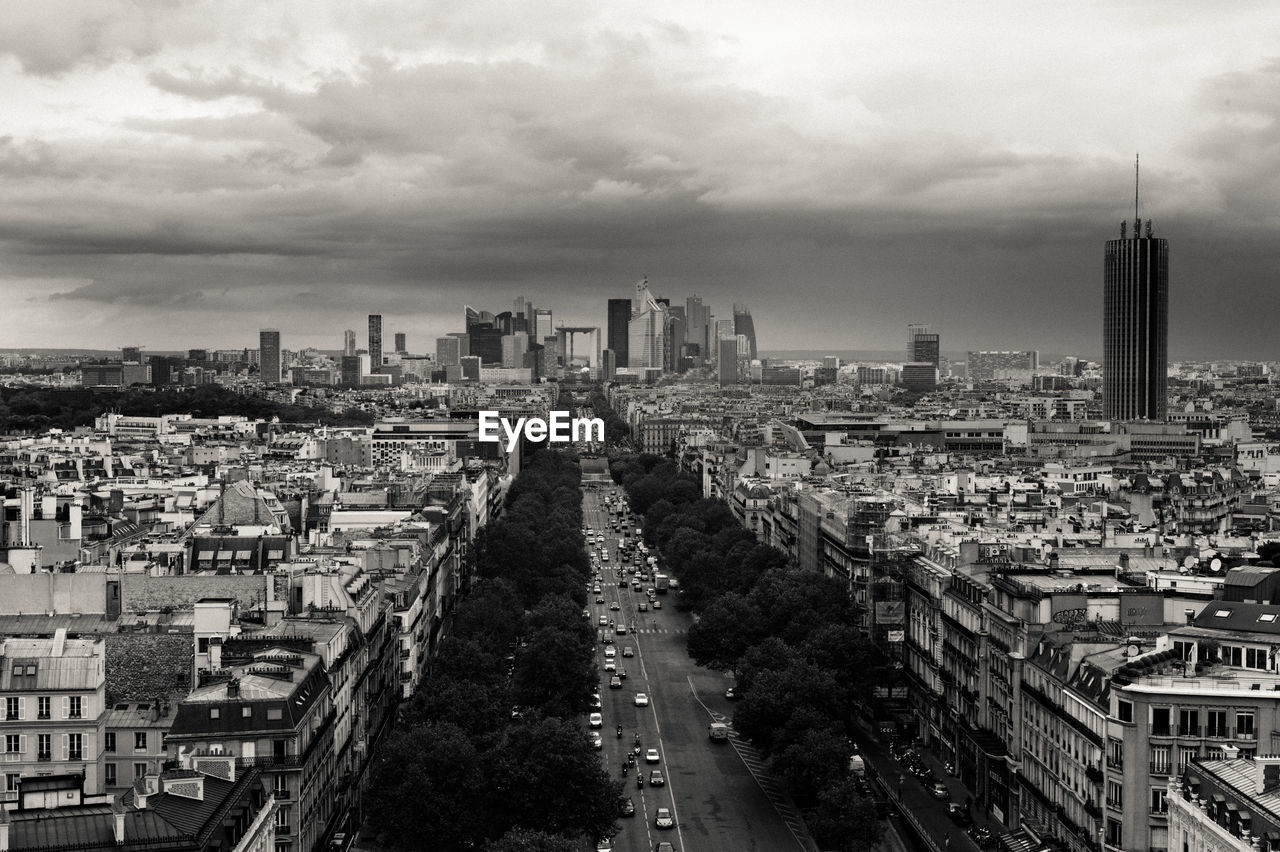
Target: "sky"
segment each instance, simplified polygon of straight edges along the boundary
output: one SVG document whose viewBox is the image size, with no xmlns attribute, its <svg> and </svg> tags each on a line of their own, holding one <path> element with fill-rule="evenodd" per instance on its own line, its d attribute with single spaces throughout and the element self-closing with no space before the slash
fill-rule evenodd
<svg viewBox="0 0 1280 852">
<path fill-rule="evenodd" d="M 737 301 L 751 308 L 761 349 L 900 349 L 908 322 L 930 323 L 946 350 L 1030 348 L 1091 356 L 1101 352 L 1102 247 L 1134 213 L 1134 154 L 1141 153 L 1141 214 L 1170 245 L 1170 357 L 1279 359 L 1275 322 L 1280 312 L 1280 4 L 1261 2 L 830 2 L 563 0 L 435 2 L 396 0 L 45 0 L 7 6 L 0 30 L 0 347 L 255 347 L 259 327 L 279 327 L 285 348 L 341 348 L 343 329 L 365 330 L 367 313 L 382 313 L 386 335 L 405 331 L 410 351 L 433 352 L 435 336 L 461 329 L 464 304 L 499 312 L 522 294 L 566 325 L 605 325 L 605 300 L 630 296 L 639 278 L 677 305 L 696 292 L 723 318 Z"/>
</svg>

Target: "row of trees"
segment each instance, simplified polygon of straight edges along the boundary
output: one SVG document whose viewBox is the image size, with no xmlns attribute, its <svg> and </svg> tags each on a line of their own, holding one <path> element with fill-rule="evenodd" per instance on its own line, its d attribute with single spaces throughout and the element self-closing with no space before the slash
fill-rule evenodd
<svg viewBox="0 0 1280 852">
<path fill-rule="evenodd" d="M 594 415 L 604 421 L 606 445 L 612 447 L 626 446 L 630 443 L 631 435 L 630 427 L 614 410 L 601 390 L 597 389 L 590 394 L 590 404 Z"/>
<path fill-rule="evenodd" d="M 450 635 L 373 762 L 368 817 L 382 844 L 395 850 L 483 850 L 487 852 L 579 852 L 588 842 L 615 832 L 622 786 L 607 773 L 579 721 L 598 683 L 594 654 L 594 631 L 582 616 L 590 570 L 583 539 L 579 466 L 569 454 L 541 449 L 509 489 L 504 514 L 479 532 L 476 551 L 477 584 L 455 609 Z"/>
<path fill-rule="evenodd" d="M 772 770 L 784 780 L 816 840 L 824 849 L 865 850 L 877 844 L 884 833 L 871 802 L 859 794 L 848 772 L 852 726 L 857 707 L 886 675 L 886 660 L 861 634 L 859 613 L 843 581 L 794 567 L 780 550 L 758 543 L 723 503 L 702 498 L 697 482 L 679 471 L 672 461 L 649 454 L 614 460 L 611 472 L 627 493 L 634 510 L 645 513 L 645 537 L 659 552 L 667 569 L 681 581 L 680 606 L 698 614 L 687 636 L 688 653 L 700 665 L 735 674 L 742 699 L 734 714 L 734 728 L 769 758 Z"/>
<path fill-rule="evenodd" d="M 56 428 L 68 430 L 92 425 L 96 417 L 106 412 L 115 412 L 132 416 L 158 416 L 164 414 L 187 414 L 199 418 L 235 415 L 270 421 L 275 418 L 288 423 L 315 423 L 334 426 L 372 424 L 373 414 L 352 407 L 337 414 L 321 404 L 292 404 L 278 402 L 258 395 L 241 393 L 219 385 L 203 385 L 198 387 L 156 389 L 137 387 L 114 391 L 17 386 L 0 388 L 0 433 L 34 433 Z"/>
</svg>

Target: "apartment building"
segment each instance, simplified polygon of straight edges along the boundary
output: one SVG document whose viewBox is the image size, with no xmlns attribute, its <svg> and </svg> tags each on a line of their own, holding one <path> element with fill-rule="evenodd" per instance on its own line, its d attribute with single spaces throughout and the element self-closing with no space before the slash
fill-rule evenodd
<svg viewBox="0 0 1280 852">
<path fill-rule="evenodd" d="M 17 801 L 21 779 L 82 774 L 84 791 L 95 795 L 104 789 L 101 755 L 105 692 L 105 647 L 102 639 L 67 639 L 66 629 L 59 629 L 53 638 L 0 638 L 0 699 L 3 703 L 0 726 L 3 737 L 4 769 L 4 801 Z"/>
</svg>

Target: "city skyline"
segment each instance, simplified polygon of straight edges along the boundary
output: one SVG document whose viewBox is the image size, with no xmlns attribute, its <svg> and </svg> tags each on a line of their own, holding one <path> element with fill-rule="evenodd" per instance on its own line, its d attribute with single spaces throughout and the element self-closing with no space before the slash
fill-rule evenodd
<svg viewBox="0 0 1280 852">
<path fill-rule="evenodd" d="M 766 5 L 473 5 L 351 10 L 344 4 L 161 6 L 63 3 L 56 14 L 19 9 L 0 23 L 0 77 L 8 95 L 0 158 L 0 301 L 9 320 L 0 347 L 117 347 L 140 339 L 153 349 L 184 349 L 190 339 L 249 347 L 258 327 L 279 327 L 295 347 L 333 348 L 375 308 L 420 347 L 453 330 L 459 304 L 500 304 L 523 292 L 557 308 L 557 323 L 606 327 L 606 303 L 644 274 L 676 306 L 695 293 L 723 312 L 740 300 L 760 319 L 758 349 L 895 349 L 906 322 L 933 322 L 948 349 L 1028 349 L 1101 354 L 1102 293 L 1098 248 L 1131 213 L 1131 157 L 1143 152 L 1143 217 L 1176 246 L 1170 283 L 1169 359 L 1271 357 L 1269 318 L 1277 312 L 1274 134 L 1280 76 L 1269 4 L 1225 6 L 1092 5 L 1027 14 L 1009 2 L 962 9 L 938 3 L 869 12 L 834 3 L 811 6 L 804 15 Z"/>
</svg>

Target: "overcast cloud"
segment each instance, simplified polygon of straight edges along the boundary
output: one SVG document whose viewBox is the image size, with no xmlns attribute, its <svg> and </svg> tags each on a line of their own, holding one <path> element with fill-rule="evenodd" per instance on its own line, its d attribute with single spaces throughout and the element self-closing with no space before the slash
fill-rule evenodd
<svg viewBox="0 0 1280 852">
<path fill-rule="evenodd" d="M 724 316 L 735 300 L 751 305 L 762 348 L 897 349 L 907 322 L 931 322 L 947 349 L 1028 347 L 1092 355 L 1100 351 L 1102 246 L 1133 213 L 1133 153 L 1143 154 L 1143 214 L 1171 244 L 1171 356 L 1274 358 L 1280 219 L 1280 8 L 1271 2 L 983 3 L 454 2 L 51 0 L 11 6 L 0 20 L 0 306 L 0 347 L 145 345 L 153 349 L 255 345 L 259 326 L 279 326 L 286 346 L 334 348 L 373 311 L 420 352 L 460 323 L 464 303 L 501 311 L 522 293 L 569 325 L 603 325 L 606 298 L 627 295 L 640 275 L 677 304 L 696 291 Z"/>
</svg>

